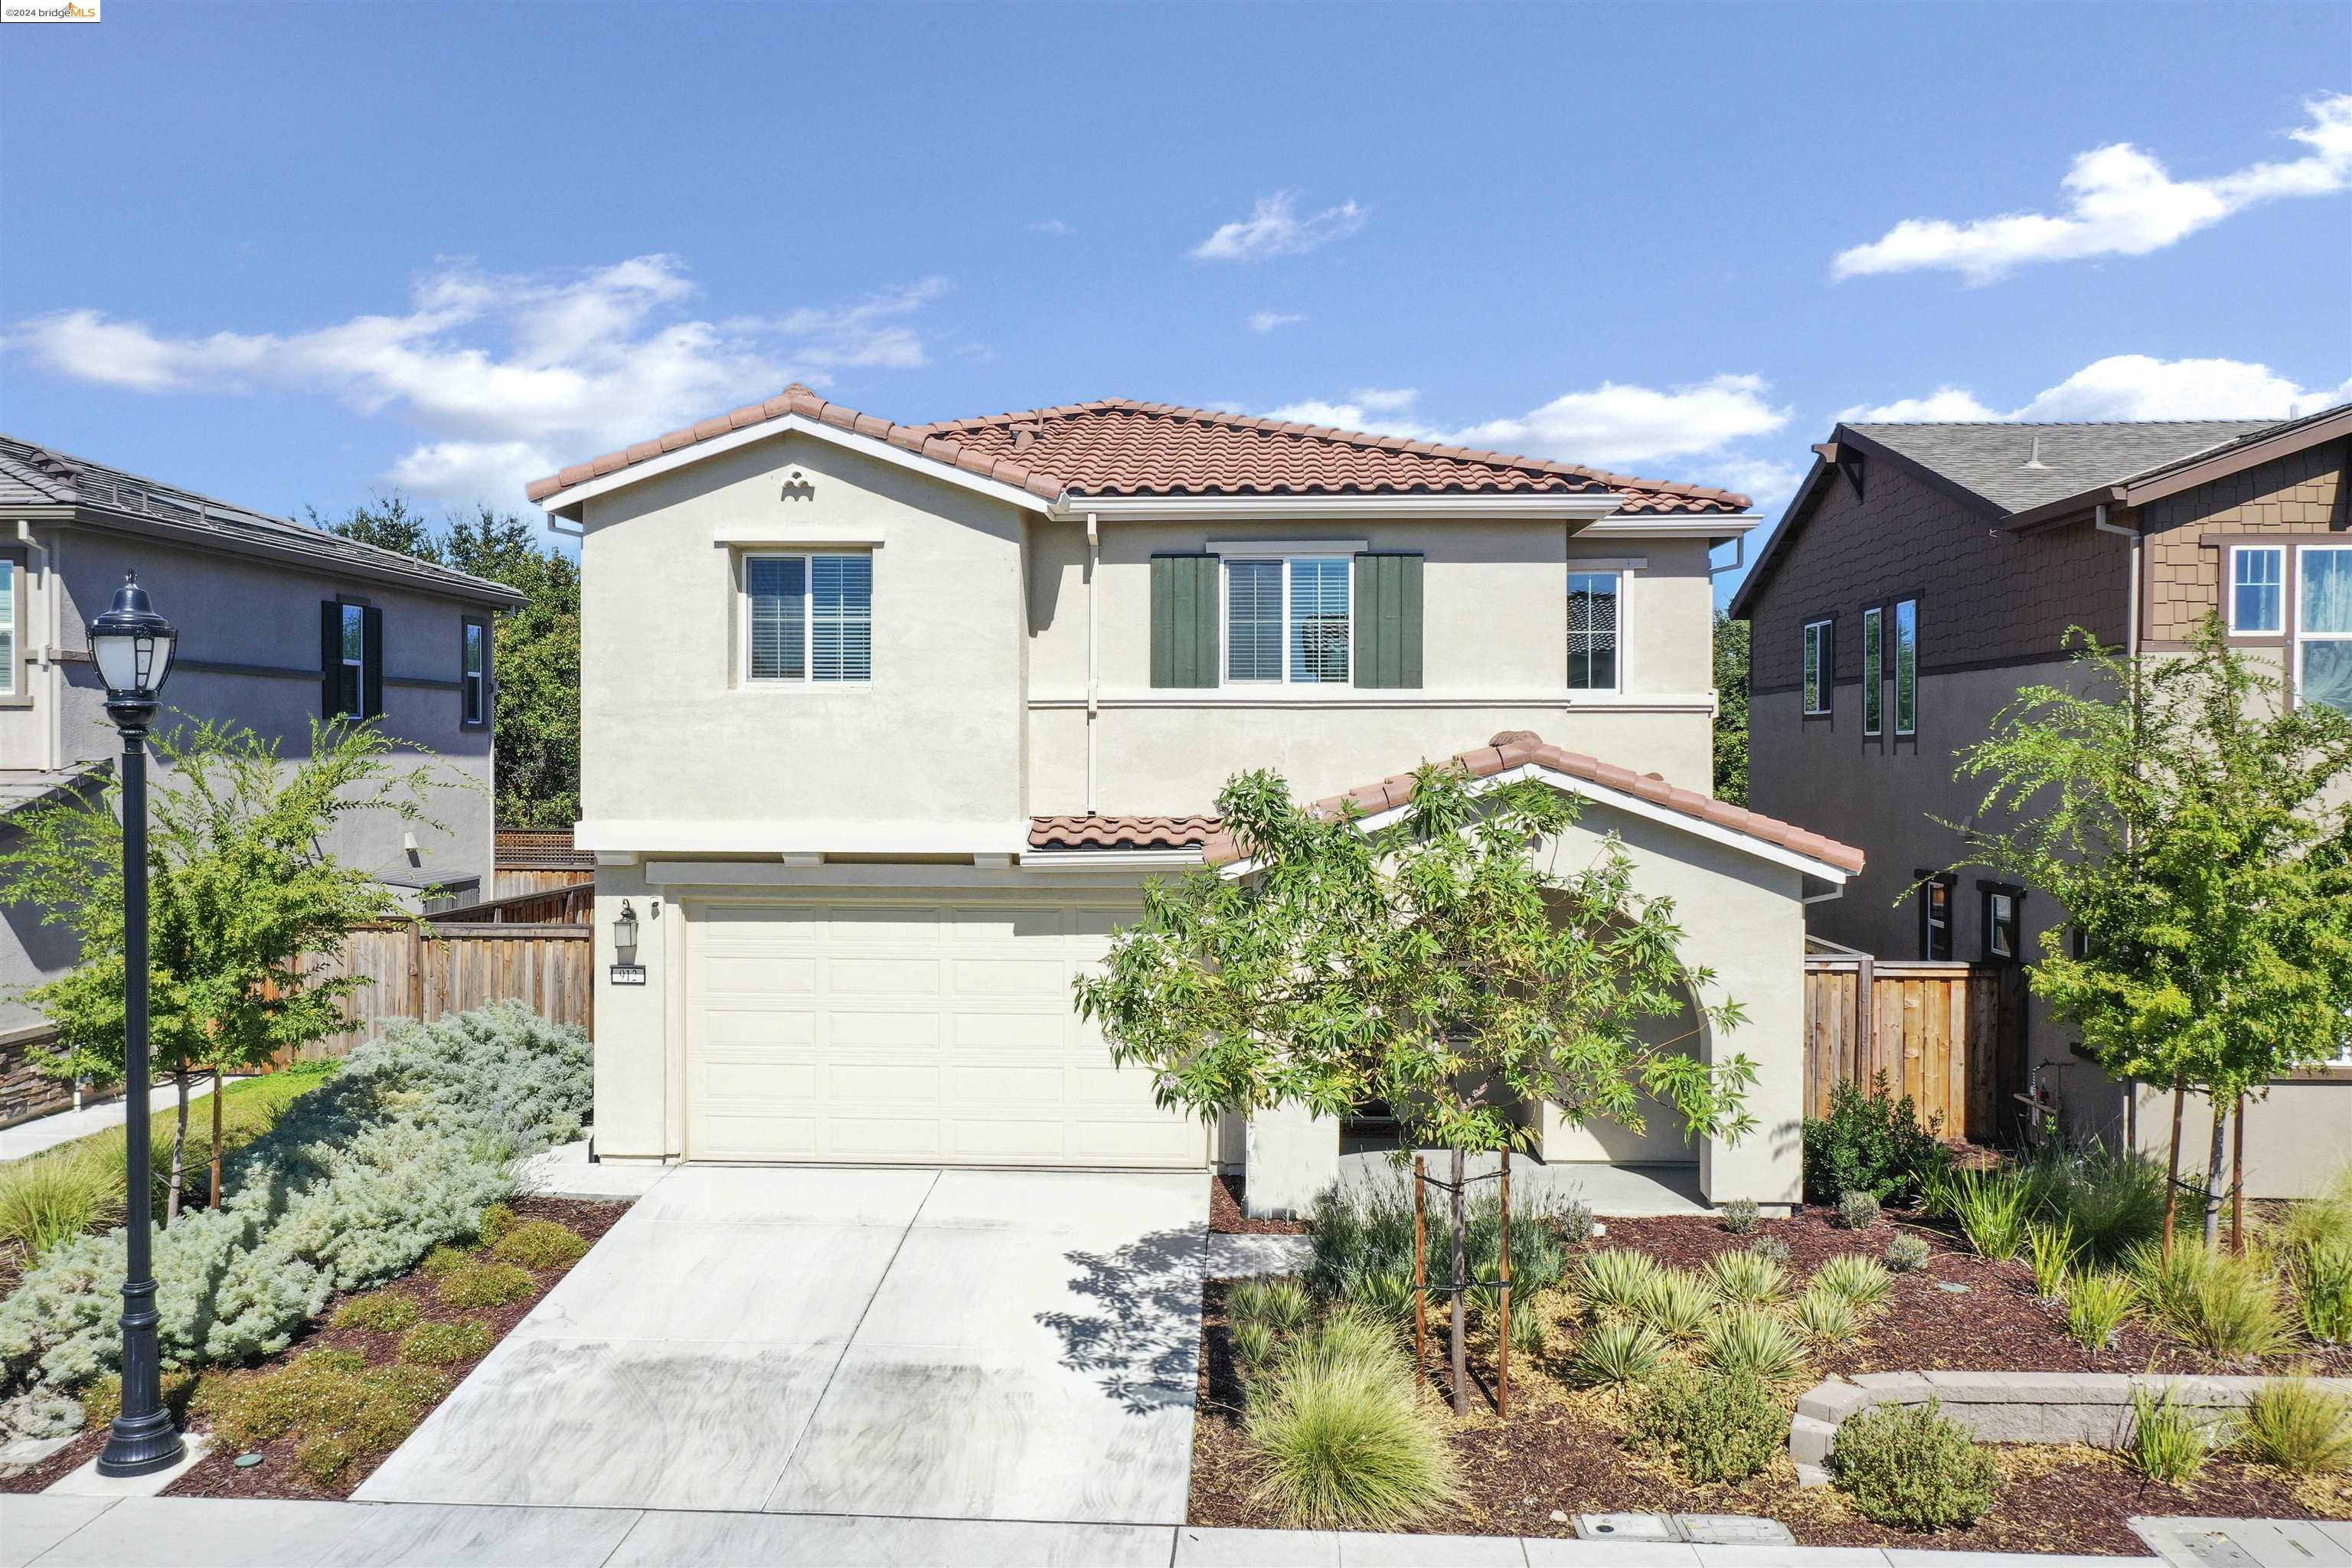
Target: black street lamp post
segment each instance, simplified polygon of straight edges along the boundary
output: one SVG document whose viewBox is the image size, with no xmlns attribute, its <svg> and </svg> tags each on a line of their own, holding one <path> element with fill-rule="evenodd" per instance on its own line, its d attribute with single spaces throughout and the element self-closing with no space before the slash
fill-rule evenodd
<svg viewBox="0 0 2352 1568">
<path fill-rule="evenodd" d="M 146 741 L 174 652 L 175 634 L 129 574 L 109 609 L 89 626 L 91 651 L 107 689 L 106 710 L 122 738 L 123 873 L 125 910 L 125 1073 L 127 1160 L 127 1272 L 123 1293 L 121 1408 L 96 1466 L 100 1475 L 120 1478 L 145 1475 L 172 1467 L 183 1457 L 184 1443 L 163 1403 L 155 1289 L 152 1266 L 152 1195 L 149 1094 L 149 995 Z"/>
</svg>

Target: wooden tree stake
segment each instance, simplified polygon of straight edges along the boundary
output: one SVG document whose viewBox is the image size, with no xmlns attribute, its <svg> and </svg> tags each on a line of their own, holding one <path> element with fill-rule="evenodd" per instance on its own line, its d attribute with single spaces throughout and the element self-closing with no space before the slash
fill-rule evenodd
<svg viewBox="0 0 2352 1568">
<path fill-rule="evenodd" d="M 2231 1201 L 2231 1251 L 2242 1256 L 2244 1250 L 2244 1175 L 2245 1097 L 2241 1093 L 2235 1103 L 2231 1168 L 2233 1179 Z"/>
<path fill-rule="evenodd" d="M 222 1202 L 222 1146 L 224 1132 L 223 1101 L 225 1089 L 222 1069 L 216 1066 L 214 1070 L 215 1082 L 213 1094 L 211 1146 L 210 1154 L 210 1206 L 218 1210 Z"/>
<path fill-rule="evenodd" d="M 1425 1230 L 1425 1158 L 1417 1154 L 1414 1159 L 1414 1256 L 1416 1379 L 1425 1376 L 1426 1358 L 1426 1251 Z"/>
<path fill-rule="evenodd" d="M 1507 1148 L 1501 1153 L 1500 1283 L 1501 1327 L 1498 1352 L 1498 1414 L 1507 1420 L 1509 1410 L 1509 1359 L 1512 1332 L 1511 1308 L 1510 1151 Z"/>
</svg>

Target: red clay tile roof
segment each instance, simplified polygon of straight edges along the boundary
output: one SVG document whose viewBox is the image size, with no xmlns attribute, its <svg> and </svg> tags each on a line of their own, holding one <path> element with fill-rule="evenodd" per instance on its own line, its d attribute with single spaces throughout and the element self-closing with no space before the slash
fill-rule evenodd
<svg viewBox="0 0 2352 1568">
<path fill-rule="evenodd" d="M 1454 755 L 1446 763 L 1475 780 L 1531 763 L 1633 795 L 1649 803 L 1854 873 L 1864 867 L 1864 851 L 1784 822 L 1665 783 L 1658 774 L 1643 774 L 1548 743 L 1530 731 L 1497 733 L 1486 746 Z M 1350 805 L 1367 816 L 1406 803 L 1414 791 L 1412 775 L 1402 774 L 1314 803 L 1311 811 L 1336 816 Z M 1233 837 L 1220 831 L 1204 845 L 1204 858 L 1209 865 L 1230 864 L 1243 857 Z"/>
<path fill-rule="evenodd" d="M 898 425 L 828 402 L 797 383 L 775 396 L 562 469 L 526 487 L 532 500 L 694 445 L 793 414 L 877 439 L 932 460 L 1055 500 L 1066 495 L 1227 495 L 1349 493 L 1449 495 L 1618 492 L 1623 513 L 1736 513 L 1748 510 L 1749 499 L 1736 493 L 1454 447 L 1165 405 L 1113 399 L 919 426 Z"/>
<path fill-rule="evenodd" d="M 1212 816 L 1167 816 L 1097 815 L 1032 817 L 1028 843 L 1033 849 L 1114 850 L 1160 850 L 1201 847 L 1217 830 L 1220 819 Z"/>
</svg>

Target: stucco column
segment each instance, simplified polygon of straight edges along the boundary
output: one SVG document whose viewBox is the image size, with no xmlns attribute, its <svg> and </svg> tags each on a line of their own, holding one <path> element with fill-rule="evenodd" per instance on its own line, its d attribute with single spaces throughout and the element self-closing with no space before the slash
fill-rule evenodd
<svg viewBox="0 0 2352 1568">
<path fill-rule="evenodd" d="M 670 973 L 666 939 L 678 913 L 646 879 L 642 865 L 598 867 L 593 934 L 594 1004 L 594 1141 L 600 1160 L 658 1160 L 677 1152 L 668 1128 L 667 1026 Z M 619 961 L 613 945 L 613 926 L 625 900 L 638 921 L 638 943 L 634 958 L 646 972 L 642 985 L 611 984 L 610 967 Z"/>
<path fill-rule="evenodd" d="M 1314 1115 L 1304 1107 L 1286 1106 L 1251 1115 L 1246 1129 L 1245 1198 L 1248 1215 L 1255 1218 L 1296 1218 L 1304 1214 L 1319 1194 L 1335 1183 L 1339 1173 L 1339 1123 L 1337 1119 Z"/>
</svg>

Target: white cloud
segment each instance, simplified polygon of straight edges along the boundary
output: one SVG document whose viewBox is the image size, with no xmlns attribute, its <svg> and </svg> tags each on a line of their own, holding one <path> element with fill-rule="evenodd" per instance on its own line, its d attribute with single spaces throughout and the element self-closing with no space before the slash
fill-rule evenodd
<svg viewBox="0 0 2352 1568">
<path fill-rule="evenodd" d="M 1066 237 L 1076 233 L 1075 227 L 1064 221 L 1056 218 L 1034 222 L 1028 226 L 1031 231 L 1056 238 Z"/>
<path fill-rule="evenodd" d="M 1243 261 L 1303 253 L 1361 230 L 1367 217 L 1363 210 L 1351 200 L 1301 218 L 1296 212 L 1296 193 L 1285 191 L 1257 199 L 1249 219 L 1225 223 L 1189 253 L 1196 258 Z"/>
<path fill-rule="evenodd" d="M 419 279 L 406 314 L 364 315 L 307 332 L 173 336 L 86 308 L 21 322 L 4 345 L 61 376 L 145 393 L 234 392 L 267 387 L 327 395 L 366 415 L 391 414 L 424 436 L 382 476 L 390 483 L 454 499 L 510 502 L 524 481 L 560 465 L 775 391 L 794 378 L 822 383 L 829 371 L 849 367 L 912 368 L 926 363 L 925 342 L 908 319 L 946 289 L 937 278 L 882 291 L 846 305 L 711 322 L 683 315 L 694 288 L 678 258 L 656 254 L 565 276 L 493 275 L 450 264 Z"/>
<path fill-rule="evenodd" d="M 2352 399 L 2352 378 L 2334 387 L 2307 388 L 2260 363 L 2217 358 L 2168 361 L 2129 353 L 2097 360 L 2011 411 L 1997 411 L 1967 389 L 1946 384 L 1925 397 L 1902 398 L 1882 405 L 1851 407 L 1835 416 L 1841 422 L 1942 420 L 1974 421 L 2051 421 L 2294 417 Z"/>
<path fill-rule="evenodd" d="M 1287 325 L 1302 322 L 1307 319 L 1304 315 L 1259 310 L 1248 318 L 1248 325 L 1254 332 L 1267 333 Z"/>
<path fill-rule="evenodd" d="M 2210 179 L 2176 181 L 2155 157 L 2128 142 L 2115 143 L 2080 153 L 2063 182 L 2066 209 L 2063 216 L 2028 211 L 1957 224 L 1944 219 L 1905 219 L 1876 241 L 1841 251 L 1832 264 L 1835 279 L 1925 269 L 1956 270 L 1973 285 L 1991 282 L 2027 264 L 2114 255 L 2141 256 L 2163 248 L 2249 207 L 2274 200 L 2332 194 L 2352 186 L 2352 92 L 2307 100 L 2307 123 L 2286 133 L 2309 150 L 2292 162 L 2263 163 Z"/>
</svg>

